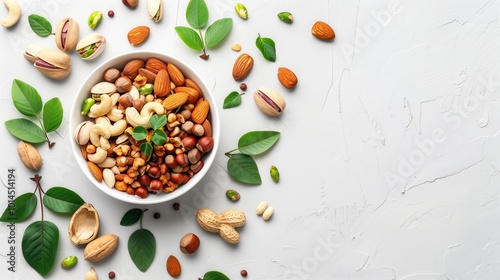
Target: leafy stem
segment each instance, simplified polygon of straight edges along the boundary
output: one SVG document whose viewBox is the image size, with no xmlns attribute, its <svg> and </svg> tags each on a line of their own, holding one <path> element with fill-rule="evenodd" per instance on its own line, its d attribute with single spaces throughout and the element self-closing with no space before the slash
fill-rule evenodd
<svg viewBox="0 0 500 280">
<path fill-rule="evenodd" d="M 30 179 L 36 183 L 35 191 L 38 191 L 40 203 L 41 213 L 41 221 L 45 220 L 44 219 L 44 214 L 43 199 L 42 192 L 43 192 L 40 181 L 41 181 L 42 178 L 43 177 L 38 174 L 35 174 L 34 177 L 30 178 Z"/>
<path fill-rule="evenodd" d="M 55 142 L 51 142 L 49 138 L 46 130 L 43 123 L 42 119 L 38 116 L 36 116 L 41 128 L 42 128 L 45 138 L 45 140 L 47 143 L 50 150 L 56 143 Z"/>
<path fill-rule="evenodd" d="M 240 149 L 237 148 L 233 149 L 225 153 L 226 156 L 231 157 L 234 152 L 239 150 Z"/>
<path fill-rule="evenodd" d="M 126 212 L 120 221 L 120 225 L 125 226 L 129 226 L 139 222 L 139 229 L 132 233 L 128 241 L 128 248 L 129 254 L 132 260 L 136 266 L 140 271 L 145 272 L 149 267 L 153 261 L 156 251 L 156 240 L 153 234 L 148 230 L 143 227 L 143 218 L 144 214 L 148 209 L 143 210 L 138 208 L 134 208 Z"/>
</svg>

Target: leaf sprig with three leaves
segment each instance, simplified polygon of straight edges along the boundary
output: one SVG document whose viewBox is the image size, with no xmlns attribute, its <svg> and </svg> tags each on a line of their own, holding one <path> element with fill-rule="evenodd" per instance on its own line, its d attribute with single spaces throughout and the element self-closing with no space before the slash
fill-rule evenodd
<svg viewBox="0 0 500 280">
<path fill-rule="evenodd" d="M 63 108 L 60 99 L 55 97 L 43 103 L 40 95 L 34 87 L 18 79 L 13 79 L 12 88 L 11 92 L 14 105 L 19 112 L 24 115 L 29 117 L 33 117 L 37 119 L 40 125 L 40 127 L 32 121 L 24 118 L 18 118 L 9 120 L 5 122 L 6 129 L 14 136 L 29 143 L 40 143 L 46 141 L 50 148 L 56 143 L 49 140 L 47 133 L 55 131 L 61 125 L 63 118 Z"/>
<path fill-rule="evenodd" d="M 280 136 L 280 132 L 274 131 L 253 131 L 247 133 L 240 137 L 237 148 L 225 153 L 229 158 L 227 165 L 229 175 L 234 179 L 240 182 L 255 185 L 261 184 L 261 177 L 256 163 L 252 156 L 260 155 L 272 147 L 278 140 Z M 235 153 L 238 149 L 240 153 Z"/>
<path fill-rule="evenodd" d="M 120 225 L 125 226 L 129 226 L 134 224 L 139 221 L 140 225 L 140 228 L 134 232 L 132 234 L 129 238 L 128 243 L 128 249 L 130 256 L 132 260 L 136 266 L 140 271 L 145 272 L 149 267 L 153 261 L 155 256 L 156 250 L 156 241 L 154 236 L 151 231 L 143 228 L 142 223 L 144 213 L 147 209 L 143 210 L 138 208 L 134 208 L 126 212 L 120 221 Z"/>
<path fill-rule="evenodd" d="M 150 141 L 147 138 L 148 134 L 148 130 L 143 126 L 137 126 L 133 129 L 132 136 L 135 140 L 141 141 L 142 140 L 147 140 L 140 144 L 140 150 L 148 157 L 153 151 L 153 146 L 151 142 L 158 146 L 165 144 L 167 138 L 166 134 L 161 128 L 167 124 L 167 119 L 165 115 L 154 115 L 150 117 L 149 122 L 153 131 Z"/>
<path fill-rule="evenodd" d="M 205 34 L 204 38 L 201 30 L 208 24 L 209 13 L 208 8 L 204 0 L 190 0 L 186 10 L 186 20 L 191 27 L 181 26 L 176 26 L 175 31 L 183 42 L 189 47 L 195 50 L 202 50 L 203 54 L 199 56 L 203 59 L 208 59 L 209 55 L 208 56 L 205 49 L 213 47 L 220 43 L 229 33 L 232 27 L 233 22 L 231 18 L 223 18 L 214 22 L 206 28 Z"/>
</svg>

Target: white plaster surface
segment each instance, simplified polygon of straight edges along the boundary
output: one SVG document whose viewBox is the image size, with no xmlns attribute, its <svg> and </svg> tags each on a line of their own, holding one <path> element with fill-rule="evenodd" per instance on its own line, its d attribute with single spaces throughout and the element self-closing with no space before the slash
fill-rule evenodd
<svg viewBox="0 0 500 280">
<path fill-rule="evenodd" d="M 12 104 L 10 90 L 13 78 L 20 79 L 36 87 L 44 100 L 58 96 L 66 110 L 64 124 L 50 137 L 57 143 L 51 151 L 44 145 L 37 146 L 44 158 L 42 187 L 63 186 L 73 189 L 98 209 L 101 217 L 101 233 L 114 233 L 120 236 L 120 245 L 112 257 L 94 266 L 103 280 L 109 271 L 115 271 L 118 279 L 169 279 L 164 263 L 171 253 L 179 258 L 184 271 L 178 279 L 197 279 L 210 270 L 219 270 L 233 279 L 241 279 L 240 270 L 245 269 L 250 273 L 246 279 L 391 279 L 419 280 L 466 279 L 497 279 L 500 272 L 500 155 L 499 132 L 500 38 L 499 1 L 320 0 L 308 1 L 263 0 L 243 1 L 250 13 L 247 22 L 235 16 L 233 0 L 208 1 L 211 22 L 222 17 L 233 17 L 234 25 L 229 37 L 217 48 L 209 50 L 209 61 L 200 60 L 199 53 L 186 47 L 175 34 L 174 25 L 186 25 L 184 14 L 187 1 L 165 1 L 165 18 L 157 24 L 148 18 L 143 0 L 135 10 L 128 9 L 118 1 L 20 0 L 24 16 L 13 29 L 0 28 L 0 123 L 20 116 Z M 129 235 L 137 228 L 119 226 L 121 216 L 136 205 L 123 203 L 106 196 L 90 183 L 76 165 L 69 144 L 72 132 L 68 130 L 69 107 L 83 79 L 100 63 L 118 54 L 137 49 L 165 52 L 187 62 L 211 84 L 220 109 L 222 136 L 216 162 L 198 186 L 177 200 L 181 205 L 181 211 L 172 211 L 172 203 L 149 206 L 144 225 L 157 237 L 157 253 L 152 266 L 144 274 L 136 268 L 128 255 L 126 243 Z M 56 49 L 53 36 L 46 38 L 37 37 L 28 26 L 27 15 L 35 13 L 47 17 L 54 26 L 64 17 L 72 17 L 79 21 L 81 36 L 92 31 L 86 25 L 87 16 L 97 9 L 106 15 L 96 31 L 107 36 L 108 44 L 103 54 L 95 61 L 82 61 L 72 52 L 73 70 L 66 80 L 58 82 L 45 78 L 23 58 L 22 51 L 30 42 Z M 226 152 L 236 147 L 239 136 L 251 130 L 277 130 L 282 133 L 278 144 L 269 152 L 256 159 L 264 181 L 261 186 L 246 186 L 233 181 L 226 172 Z M 197 224 L 193 213 L 203 206 L 219 211 L 235 207 L 247 213 L 247 224 L 240 230 L 241 242 L 235 246 L 226 245 L 218 236 L 204 231 Z M 83 248 L 73 246 L 65 234 L 69 218 L 46 211 L 45 217 L 58 225 L 61 233 L 56 265 L 46 279 L 81 279 L 91 264 L 83 260 Z M 16 273 L 8 272 L 9 230 L 6 223 L 0 223 L 0 274 L 2 279 L 44 279 L 27 265 L 21 254 L 21 236 L 28 224 L 41 216 L 38 209 L 28 221 L 16 224 Z M 35 174 L 24 168 L 16 153 L 17 140 L 0 124 L 1 149 L 0 177 L 5 184 L 9 167 L 16 170 L 16 195 L 32 191 L 35 185 L 28 179 Z M 240 107 L 222 110 L 223 98 L 240 85 L 231 76 L 232 65 L 238 54 L 229 49 L 234 42 L 255 58 L 254 68 L 247 78 L 248 90 Z M 271 119 L 262 114 L 254 104 L 251 93 L 259 86 L 268 86 L 282 93 L 288 106 L 281 118 Z M 266 61 L 254 45 L 258 34 L 275 39 L 278 59 L 274 63 Z M 317 19 L 328 22 L 338 34 L 334 42 L 321 42 L 311 35 L 310 28 Z M 201 249 L 193 256 L 183 255 L 178 248 L 179 239 L 187 232 L 195 232 L 201 239 Z M 151 37 L 139 48 L 128 45 L 126 32 L 137 25 L 151 26 Z M 290 67 L 300 80 L 295 90 L 285 90 L 276 79 L 277 67 Z M 253 213 L 260 200 L 266 200 L 276 209 L 272 219 L 266 222 Z M 76 255 L 81 259 L 75 268 L 67 272 L 57 265 L 67 255 Z M 289 25 L 278 20 L 276 13 L 289 10 L 294 16 L 294 23 Z M 238 190 L 243 197 L 236 203 L 230 202 L 223 193 L 230 188 Z M 274 183 L 268 175 L 269 165 L 277 165 L 281 174 L 280 183 Z M 7 207 L 7 190 L 0 187 L 0 209 Z M 115 10 L 115 18 L 107 18 L 106 11 Z M 161 220 L 153 220 L 153 212 L 161 212 Z M 0 10 L 0 18 L 8 13 Z"/>
</svg>

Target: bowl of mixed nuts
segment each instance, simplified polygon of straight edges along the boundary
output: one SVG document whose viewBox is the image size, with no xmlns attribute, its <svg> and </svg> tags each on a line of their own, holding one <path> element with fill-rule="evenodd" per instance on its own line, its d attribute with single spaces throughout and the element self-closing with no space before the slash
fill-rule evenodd
<svg viewBox="0 0 500 280">
<path fill-rule="evenodd" d="M 138 51 L 120 55 L 110 59 L 98 66 L 85 80 L 78 91 L 72 106 L 70 118 L 70 128 L 73 132 L 71 146 L 79 166 L 88 179 L 98 188 L 107 194 L 122 201 L 139 204 L 153 204 L 171 200 L 185 193 L 195 186 L 207 172 L 214 160 L 219 140 L 219 119 L 214 98 L 205 82 L 193 69 L 178 59 L 161 53 Z"/>
</svg>

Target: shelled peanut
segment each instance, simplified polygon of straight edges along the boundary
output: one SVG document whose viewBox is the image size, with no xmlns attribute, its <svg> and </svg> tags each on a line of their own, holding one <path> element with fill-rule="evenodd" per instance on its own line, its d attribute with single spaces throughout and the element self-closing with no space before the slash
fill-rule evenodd
<svg viewBox="0 0 500 280">
<path fill-rule="evenodd" d="M 200 88 L 194 81 L 186 77 L 175 65 L 156 58 L 145 60 L 135 59 L 128 62 L 122 70 L 111 68 L 104 72 L 102 81 L 91 88 L 89 97 L 82 106 L 82 113 L 87 115 L 88 119 L 80 124 L 74 131 L 74 138 L 81 148 L 82 155 L 89 163 L 90 172 L 99 180 L 103 180 L 109 187 L 143 198 L 152 193 L 171 192 L 188 181 L 203 168 L 203 156 L 213 148 L 214 142 L 210 120 L 210 102 L 204 98 Z M 139 147 L 146 141 L 150 141 L 153 134 L 149 121 L 153 114 L 166 115 L 167 123 L 161 128 L 167 136 L 165 143 L 161 146 L 153 144 L 153 152 L 147 156 Z M 136 126 L 143 126 L 148 132 L 145 140 L 138 141 L 131 135 Z"/>
</svg>

